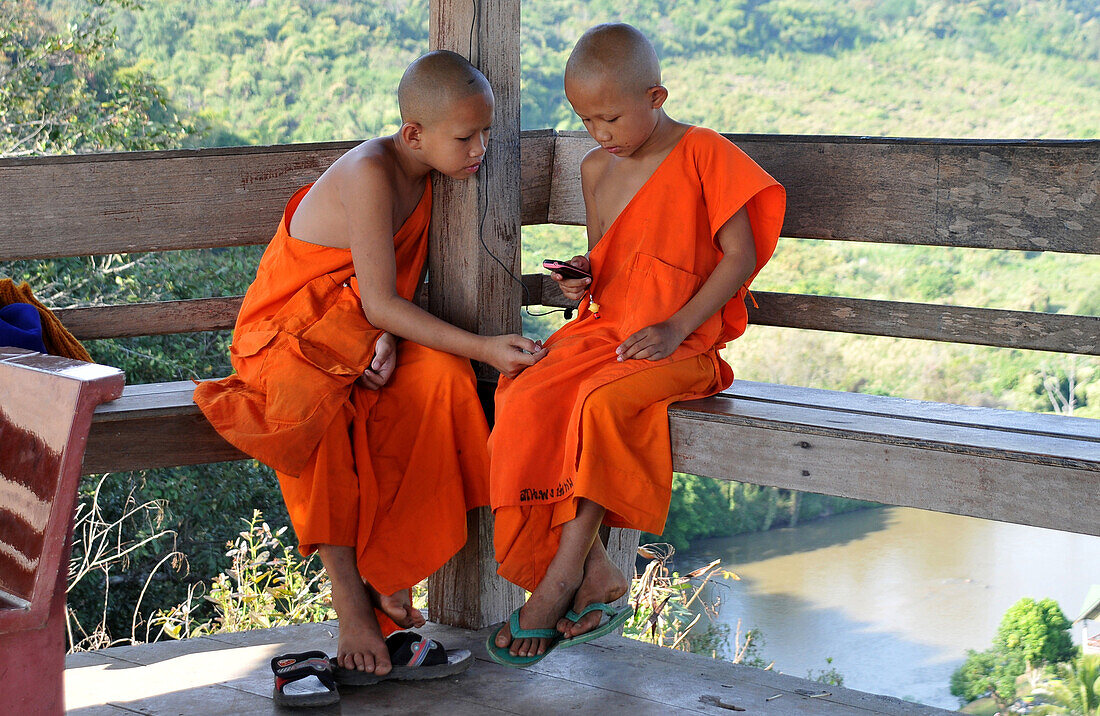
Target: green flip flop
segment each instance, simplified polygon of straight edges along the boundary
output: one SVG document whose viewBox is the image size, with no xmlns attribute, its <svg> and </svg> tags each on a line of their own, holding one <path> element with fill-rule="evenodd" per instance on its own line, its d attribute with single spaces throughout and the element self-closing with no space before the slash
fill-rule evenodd
<svg viewBox="0 0 1100 716">
<path fill-rule="evenodd" d="M 614 631 L 624 624 L 634 613 L 634 607 L 629 604 L 621 609 L 617 609 L 605 603 L 599 602 L 589 604 L 579 613 L 569 610 L 564 617 L 570 621 L 577 622 L 586 615 L 595 611 L 601 611 L 609 617 L 607 621 L 590 631 L 575 637 L 562 639 L 556 646 L 564 648 L 591 641 Z"/>
<path fill-rule="evenodd" d="M 513 611 L 509 619 L 508 626 L 513 639 L 540 638 L 550 639 L 550 643 L 546 651 L 541 654 L 532 656 L 513 656 L 509 651 L 509 647 L 500 647 L 495 644 L 496 637 L 504 627 L 503 624 L 488 637 L 486 643 L 486 649 L 490 657 L 499 664 L 512 667 L 521 667 L 531 665 L 543 659 L 557 646 L 562 642 L 562 634 L 555 629 L 550 628 L 534 629 L 522 629 L 519 624 L 519 613 L 522 606 Z"/>
</svg>

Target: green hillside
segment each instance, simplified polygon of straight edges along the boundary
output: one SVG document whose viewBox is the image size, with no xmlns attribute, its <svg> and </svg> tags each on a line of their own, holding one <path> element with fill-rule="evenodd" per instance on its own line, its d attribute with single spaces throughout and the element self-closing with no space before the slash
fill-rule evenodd
<svg viewBox="0 0 1100 716">
<path fill-rule="evenodd" d="M 636 2 L 536 0 L 523 3 L 522 120 L 524 128 L 580 129 L 560 89 L 565 58 L 580 32 L 599 21 L 626 20 L 648 32 L 662 58 L 671 116 L 728 132 L 1009 138 L 1095 138 L 1100 136 L 1100 6 L 1093 0 L 640 0 Z M 406 63 L 427 49 L 428 2 L 325 0 L 119 0 L 0 0 L 0 39 L 0 129 L 63 89 L 96 133 L 94 137 L 54 136 L 35 150 L 45 152 L 344 140 L 368 137 L 397 128 L 396 84 Z M 726 350 L 739 378 L 1048 412 L 1072 395 L 1076 414 L 1100 418 L 1100 362 L 1098 358 L 756 327 Z M 859 244 L 784 239 L 754 289 L 1100 315 L 1100 257 Z M 286 524 L 285 512 L 268 471 L 246 461 L 221 468 L 184 468 L 112 476 L 102 500 L 107 511 L 124 509 L 131 484 L 138 499 L 167 499 L 166 518 L 195 572 L 153 583 L 145 603 L 164 607 L 180 600 L 188 582 L 208 578 L 226 565 L 222 545 L 257 504 L 275 525 Z M 242 293 L 254 274 L 258 248 L 182 253 L 161 262 L 137 255 L 8 264 L 2 273 L 30 280 L 37 293 L 54 306 Z M 681 541 L 708 535 L 704 527 L 741 531 L 780 523 L 788 510 L 799 520 L 845 508 L 831 502 L 683 478 L 676 483 L 669 537 Z M 228 370 L 226 332 L 90 342 L 95 359 L 125 368 L 132 382 L 223 376 Z M 64 41 L 41 52 L 53 75 L 25 74 L 35 90 L 21 100 L 5 75 L 16 41 L 33 46 L 38 35 L 19 36 L 26 17 L 61 36 L 90 8 L 118 35 L 84 38 L 78 63 Z M 543 256 L 566 257 L 585 249 L 582 229 L 530 226 L 524 230 L 523 269 L 535 272 Z M 143 579 L 161 555 L 150 548 L 137 552 L 127 575 L 111 587 L 110 620 L 117 637 L 129 629 L 129 612 Z M 71 598 L 98 619 L 103 580 L 76 588 Z M 524 319 L 527 333 L 544 335 L 561 320 L 558 315 Z M 86 119 L 95 112 L 127 114 L 128 118 Z"/>
</svg>

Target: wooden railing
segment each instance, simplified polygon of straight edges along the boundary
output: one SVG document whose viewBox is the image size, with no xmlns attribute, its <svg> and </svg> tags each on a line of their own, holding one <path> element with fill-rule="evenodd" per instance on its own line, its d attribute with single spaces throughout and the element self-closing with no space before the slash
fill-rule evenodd
<svg viewBox="0 0 1100 716">
<path fill-rule="evenodd" d="M 729 394 L 672 407 L 675 469 L 702 475 L 1099 534 L 1100 421 L 738 382 Z M 728 135 L 787 187 L 789 203 L 783 234 L 787 237 L 1100 254 L 1100 141 L 963 141 Z M 316 177 L 353 142 L 285 146 L 0 160 L 0 185 L 6 207 L 0 218 L 0 260 L 222 247 L 266 243 L 292 190 Z M 761 292 L 748 313 L 753 324 L 1100 355 L 1100 317 Z M 124 397 L 98 410 L 85 461 L 86 473 L 213 462 L 244 457 L 217 436 L 191 402 L 192 383 L 127 386 Z M 539 131 L 522 133 L 520 190 L 522 223 L 578 225 L 584 221 L 578 163 L 592 143 L 585 135 Z M 241 299 L 233 296 L 142 304 L 61 309 L 57 312 L 79 339 L 92 339 L 229 329 L 233 324 Z M 566 305 L 556 287 L 543 275 L 524 276 L 532 304 Z M 469 589 L 487 589 L 483 580 Z"/>
</svg>

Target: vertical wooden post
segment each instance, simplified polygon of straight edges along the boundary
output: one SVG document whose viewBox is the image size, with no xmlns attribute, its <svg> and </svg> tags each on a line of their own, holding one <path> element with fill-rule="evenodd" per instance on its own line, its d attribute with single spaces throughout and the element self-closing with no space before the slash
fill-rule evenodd
<svg viewBox="0 0 1100 716">
<path fill-rule="evenodd" d="M 519 75 L 520 0 L 430 0 L 430 48 L 451 50 L 468 58 L 488 79 L 495 94 L 495 113 L 489 147 L 478 174 L 466 181 L 437 177 L 433 186 L 434 200 L 429 258 L 429 306 L 432 312 L 465 329 L 483 334 L 520 332 L 520 286 L 503 267 L 519 277 L 520 210 Z M 429 616 L 433 621 L 476 629 L 503 619 L 523 600 L 522 591 L 496 576 L 492 545 L 492 520 L 490 510 L 482 508 L 468 515 L 468 545 L 429 580 Z M 478 378 L 495 379 L 491 366 L 477 365 Z"/>
</svg>

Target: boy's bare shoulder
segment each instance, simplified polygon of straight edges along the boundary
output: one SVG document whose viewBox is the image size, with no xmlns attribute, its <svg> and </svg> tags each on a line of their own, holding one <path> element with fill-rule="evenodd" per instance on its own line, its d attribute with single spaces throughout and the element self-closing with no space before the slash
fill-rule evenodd
<svg viewBox="0 0 1100 716">
<path fill-rule="evenodd" d="M 608 168 L 611 156 L 600 147 L 597 146 L 588 151 L 582 159 L 580 168 L 582 180 L 585 183 L 596 180 Z"/>
<path fill-rule="evenodd" d="M 342 155 L 322 176 L 317 184 L 328 184 L 328 188 L 341 196 L 361 196 L 367 193 L 381 192 L 388 194 L 393 192 L 395 160 L 391 151 L 386 146 L 385 137 L 365 141 Z"/>
</svg>

